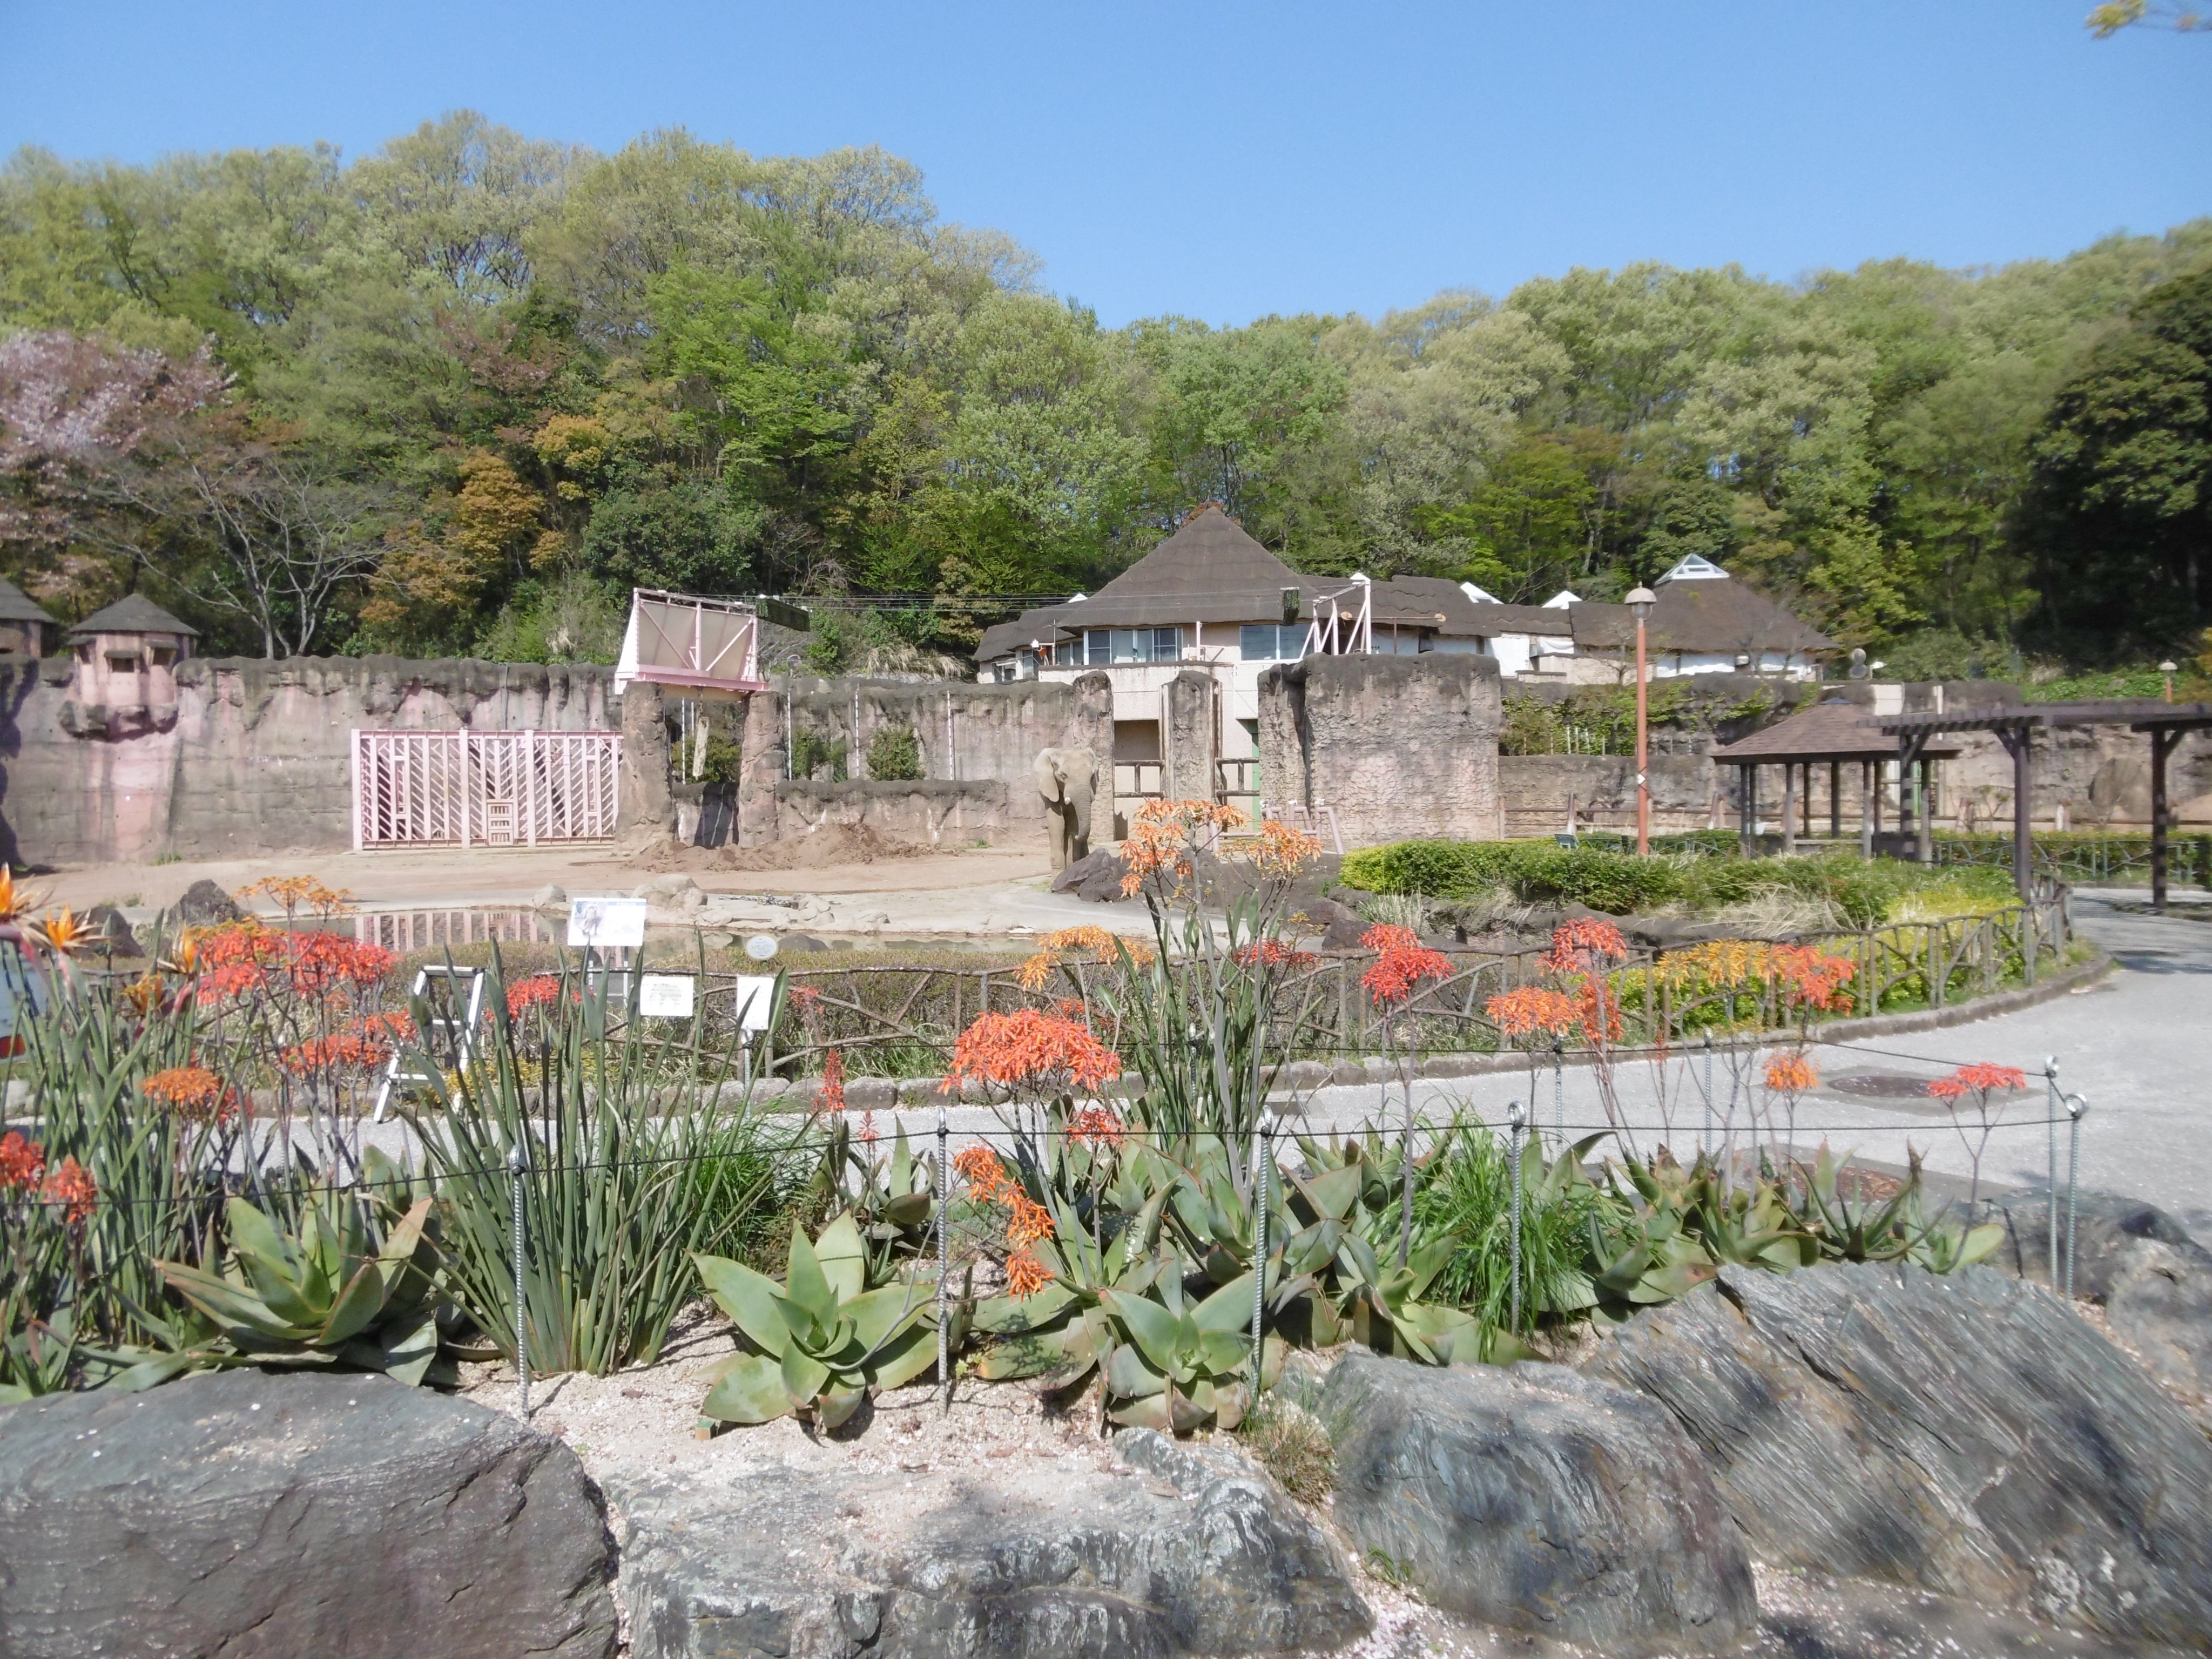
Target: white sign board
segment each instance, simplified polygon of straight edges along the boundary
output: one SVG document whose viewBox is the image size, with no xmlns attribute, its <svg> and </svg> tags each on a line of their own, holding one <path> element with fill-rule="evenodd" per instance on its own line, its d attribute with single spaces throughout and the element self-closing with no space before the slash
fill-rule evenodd
<svg viewBox="0 0 2212 1659">
<path fill-rule="evenodd" d="M 695 1011 L 696 979 L 694 975 L 647 973 L 640 977 L 640 1014 L 646 1017 L 672 1018 L 690 1018 Z"/>
<path fill-rule="evenodd" d="M 567 926 L 567 943 L 570 947 L 638 948 L 644 943 L 647 904 L 644 899 L 611 896 L 605 897 L 579 897 L 572 900 Z"/>
<path fill-rule="evenodd" d="M 759 975 L 740 975 L 736 978 L 734 1000 L 740 1030 L 747 1033 L 762 1032 L 767 1030 L 775 983 L 775 976 Z"/>
</svg>

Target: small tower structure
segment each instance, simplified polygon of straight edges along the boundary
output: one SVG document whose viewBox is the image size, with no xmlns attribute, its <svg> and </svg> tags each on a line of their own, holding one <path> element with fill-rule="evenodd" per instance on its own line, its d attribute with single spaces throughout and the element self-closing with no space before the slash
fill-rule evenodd
<svg viewBox="0 0 2212 1659">
<path fill-rule="evenodd" d="M 73 659 L 70 697 L 71 730 L 119 737 L 163 726 L 173 720 L 178 701 L 174 668 L 189 654 L 198 631 L 142 595 L 133 593 L 87 617 L 69 631 Z"/>
<path fill-rule="evenodd" d="M 50 629 L 58 633 L 62 624 L 12 583 L 0 578 L 0 651 L 38 658 L 43 656 Z"/>
</svg>

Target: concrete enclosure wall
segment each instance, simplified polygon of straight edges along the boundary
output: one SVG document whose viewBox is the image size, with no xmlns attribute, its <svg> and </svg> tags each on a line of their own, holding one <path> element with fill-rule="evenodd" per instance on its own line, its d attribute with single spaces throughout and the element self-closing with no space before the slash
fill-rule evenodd
<svg viewBox="0 0 2212 1659">
<path fill-rule="evenodd" d="M 1094 845 L 1112 839 L 1114 725 L 1110 683 L 1102 672 L 1065 682 L 1038 681 L 1006 684 L 799 678 L 751 698 L 745 717 L 738 814 L 740 844 L 758 846 L 832 823 L 863 823 L 909 839 L 1044 844 L 1046 812 L 1030 772 L 1038 753 L 1048 747 L 1087 747 L 1098 758 L 1099 781 L 1090 822 Z M 866 751 L 878 733 L 889 726 L 903 726 L 915 733 L 924 778 L 917 781 L 872 780 L 866 776 Z M 817 751 L 842 746 L 846 777 L 788 778 L 790 745 L 810 740 Z"/>
<path fill-rule="evenodd" d="M 349 733 L 353 729 L 613 730 L 616 721 L 611 668 L 370 659 L 188 659 L 175 665 L 176 705 L 149 726 L 118 737 L 87 724 L 70 698 L 70 659 L 0 661 L 0 858 L 36 864 L 232 858 L 349 846 Z"/>
<path fill-rule="evenodd" d="M 1499 669 L 1494 659 L 1453 653 L 1417 656 L 1318 656 L 1272 668 L 1260 678 L 1261 781 L 1271 812 L 1285 805 L 1332 807 L 1346 847 L 1378 844 L 1413 836 L 1494 838 L 1504 833 L 1498 741 L 1501 709 Z"/>
</svg>

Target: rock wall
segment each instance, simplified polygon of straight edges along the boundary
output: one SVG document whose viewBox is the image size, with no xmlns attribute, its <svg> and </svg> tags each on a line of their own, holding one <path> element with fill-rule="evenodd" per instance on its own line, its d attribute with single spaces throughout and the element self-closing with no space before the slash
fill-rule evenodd
<svg viewBox="0 0 2212 1659">
<path fill-rule="evenodd" d="M 1314 657 L 1267 670 L 1258 682 L 1261 769 L 1271 812 L 1285 806 L 1330 806 L 1346 848 L 1414 836 L 1493 839 L 1504 832 L 1498 742 L 1501 710 L 1499 669 L 1494 658 L 1432 653 L 1414 658 L 1375 655 Z"/>
<path fill-rule="evenodd" d="M 1218 745 L 1217 683 L 1208 675 L 1187 670 L 1180 672 L 1163 689 L 1161 696 L 1164 774 L 1163 792 L 1168 799 L 1213 799 L 1216 786 L 1215 768 Z"/>
<path fill-rule="evenodd" d="M 886 833 L 917 840 L 1022 842 L 1044 839 L 1044 808 L 1030 772 L 1039 750 L 1054 746 L 1087 746 L 1099 757 L 1101 786 L 1092 805 L 1091 836 L 1099 844 L 1111 839 L 1113 721 L 1110 681 L 1093 673 L 1067 684 L 1040 681 L 1005 684 L 797 677 L 750 700 L 743 734 L 744 756 L 738 806 L 740 845 L 759 846 L 831 823 L 867 823 Z M 891 724 L 907 726 L 916 734 L 924 779 L 878 781 L 866 776 L 866 751 L 876 733 Z M 842 748 L 845 777 L 824 759 L 809 779 L 787 777 L 792 746 L 819 755 Z"/>
<path fill-rule="evenodd" d="M 36 864 L 234 858 L 349 846 L 349 732 L 354 729 L 605 731 L 618 723 L 608 667 L 369 659 L 189 659 L 177 666 L 175 709 L 134 736 L 111 738 L 72 716 L 69 659 L 0 663 L 0 859 Z"/>
<path fill-rule="evenodd" d="M 1565 830 L 1571 803 L 1583 826 L 1628 827 L 1634 823 L 1636 799 L 1632 756 L 1503 756 L 1498 764 L 1507 835 L 1540 836 Z M 1701 829 L 1706 826 L 1717 781 L 1713 763 L 1703 755 L 1652 755 L 1647 769 L 1652 796 L 1651 820 L 1654 831 Z"/>
<path fill-rule="evenodd" d="M 0 659 L 0 859 L 40 865 L 237 858 L 349 847 L 352 730 L 623 731 L 622 831 L 656 834 L 674 825 L 665 721 L 674 700 L 644 684 L 617 698 L 610 667 L 370 659 L 190 659 L 177 667 L 178 703 L 126 738 L 86 722 L 71 701 L 70 660 Z M 737 810 L 740 841 L 754 846 L 831 823 L 868 823 L 891 836 L 930 842 L 1042 840 L 1044 814 L 1029 773 L 1037 750 L 1060 744 L 1089 746 L 1109 763 L 1112 747 L 1111 691 L 1103 674 L 1066 685 L 806 679 L 714 712 L 737 728 L 744 755 Z M 887 723 L 910 726 L 919 740 L 926 780 L 880 785 L 865 778 L 867 742 Z M 787 737 L 798 732 L 846 746 L 851 782 L 787 781 Z M 1111 839 L 1110 763 L 1103 763 L 1092 836 Z"/>
</svg>

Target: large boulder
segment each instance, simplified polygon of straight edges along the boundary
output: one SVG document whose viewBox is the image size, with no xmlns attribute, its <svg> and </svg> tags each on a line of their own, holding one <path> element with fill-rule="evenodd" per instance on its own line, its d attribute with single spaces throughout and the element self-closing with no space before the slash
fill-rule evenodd
<svg viewBox="0 0 2212 1659">
<path fill-rule="evenodd" d="M 572 1450 L 496 1412 L 377 1376 L 241 1370 L 191 1376 L 142 1395 L 106 1391 L 39 1398 L 0 1411 L 0 1649 L 12 1659 L 83 1659 L 111 1654 L 224 1655 L 226 1659 L 295 1659 L 313 1654 L 359 1659 L 510 1659 L 520 1653 L 598 1659 L 616 1649 L 611 1549 L 598 1496 Z"/>
<path fill-rule="evenodd" d="M 192 883 L 175 905 L 175 915 L 180 926 L 206 927 L 243 920 L 247 914 L 218 883 L 204 878 Z"/>
<path fill-rule="evenodd" d="M 2101 1306 L 2109 1328 L 2181 1401 L 2200 1425 L 2212 1431 L 2212 1257 L 2172 1216 L 2145 1201 L 2104 1193 L 2081 1192 L 2073 1205 L 2074 1293 Z M 2045 1196 L 2023 1194 L 1998 1200 L 1995 1216 L 2007 1229 L 1997 1261 L 2021 1277 L 2050 1285 L 2051 1211 Z M 2063 1195 L 2058 1203 L 2058 1249 L 2063 1278 L 2069 1209 Z"/>
<path fill-rule="evenodd" d="M 1746 1552 L 1691 1442 L 1650 1399 L 1556 1365 L 1434 1369 L 1357 1353 L 1334 1367 L 1315 1408 L 1334 1437 L 1337 1467 L 1334 1521 L 1364 1550 L 1388 1557 L 1432 1603 L 1455 1613 L 1618 1654 L 1719 1650 L 1750 1633 L 1759 1612 Z"/>
<path fill-rule="evenodd" d="M 1121 884 L 1129 869 L 1118 850 L 1101 848 L 1070 862 L 1053 878 L 1049 890 L 1058 893 L 1071 893 L 1085 901 L 1114 903 L 1126 897 Z"/>
<path fill-rule="evenodd" d="M 1942 1277 L 1908 1265 L 1819 1267 L 1785 1275 L 1732 1267 L 1680 1301 L 1646 1311 L 1612 1335 L 1588 1368 L 1661 1401 L 1697 1441 L 1754 1557 L 1784 1567 L 1884 1581 L 2007 1607 L 2118 1638 L 2212 1649 L 2212 1447 L 2153 1379 L 2047 1291 L 1983 1267 Z"/>
<path fill-rule="evenodd" d="M 1229 1447 L 1179 1445 L 1148 1431 L 1125 1431 L 1114 1443 L 1128 1472 L 1006 1471 L 983 1479 L 831 1473 L 776 1465 L 720 1481 L 697 1474 L 611 1478 L 607 1493 L 618 1518 L 633 1659 L 1133 1659 L 1334 1650 L 1367 1633 L 1371 1621 L 1336 1547 L 1257 1468 Z"/>
</svg>

